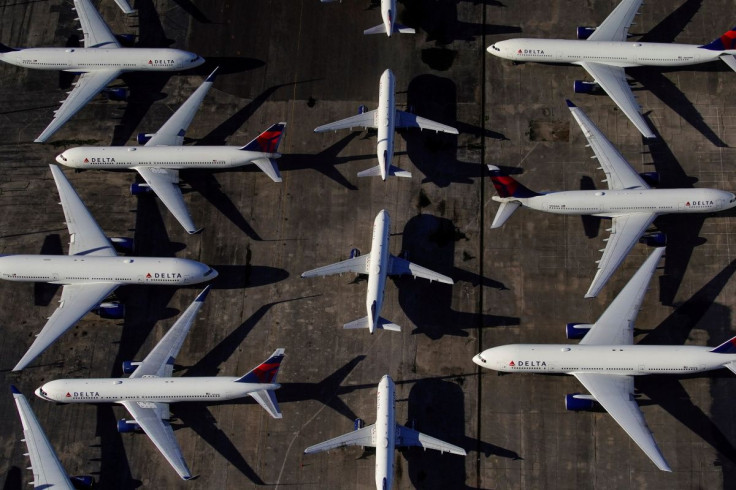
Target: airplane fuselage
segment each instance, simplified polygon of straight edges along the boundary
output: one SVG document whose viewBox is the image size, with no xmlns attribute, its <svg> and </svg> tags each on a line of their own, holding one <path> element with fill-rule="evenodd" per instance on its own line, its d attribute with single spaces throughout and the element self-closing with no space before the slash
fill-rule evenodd
<svg viewBox="0 0 736 490">
<path fill-rule="evenodd" d="M 69 149 L 58 155 L 56 159 L 59 163 L 69 167 L 84 169 L 131 169 L 137 167 L 151 167 L 171 169 L 204 168 L 221 169 L 232 168 L 246 165 L 258 158 L 277 158 L 281 156 L 277 153 L 267 153 L 243 150 L 233 146 L 132 146 L 130 147 L 78 147 Z"/>
<path fill-rule="evenodd" d="M 375 426 L 376 455 L 375 464 L 375 481 L 377 490 L 390 490 L 392 486 L 393 471 L 395 452 L 395 437 L 396 425 L 394 413 L 395 405 L 395 384 L 389 376 L 385 374 L 379 383 L 377 391 L 377 416 Z"/>
<path fill-rule="evenodd" d="M 374 332 L 378 324 L 383 300 L 386 279 L 389 266 L 389 246 L 388 242 L 389 238 L 390 220 L 388 213 L 383 209 L 375 218 L 371 243 L 371 248 L 370 257 L 368 263 L 368 283 L 366 301 L 366 305 L 369 322 L 370 334 Z"/>
<path fill-rule="evenodd" d="M 381 6 L 381 14 L 384 25 L 386 29 L 387 36 L 391 37 L 393 32 L 396 12 L 396 0 L 381 0 L 380 4 Z"/>
<path fill-rule="evenodd" d="M 122 284 L 143 284 L 182 285 L 195 284 L 215 278 L 218 272 L 202 263 L 187 259 L 175 258 L 84 256 L 86 255 L 0 255 L 0 279 L 19 282 L 45 282 L 55 284 L 81 284 L 99 282 L 108 282 Z"/>
<path fill-rule="evenodd" d="M 174 71 L 190 69 L 202 64 L 204 60 L 196 54 L 181 50 L 164 48 L 82 48 L 74 47 L 60 48 L 47 47 L 43 48 L 27 48 L 0 54 L 0 60 L 14 65 L 32 69 L 64 71 L 83 73 L 104 70 L 143 71 Z"/>
<path fill-rule="evenodd" d="M 736 50 L 712 50 L 693 45 L 664 43 L 592 41 L 583 40 L 540 39 L 521 38 L 498 42 L 488 47 L 487 51 L 495 56 L 519 62 L 563 63 L 576 64 L 582 62 L 601 63 L 621 67 L 652 66 L 683 66 L 715 61 L 723 54 L 736 54 Z"/>
<path fill-rule="evenodd" d="M 518 200 L 523 205 L 536 210 L 559 214 L 575 215 L 614 216 L 619 214 L 644 213 L 710 213 L 728 209 L 736 205 L 736 197 L 730 192 L 713 189 L 688 189 L 587 190 L 554 192 L 528 198 L 502 198 L 494 197 L 494 200 Z"/>
<path fill-rule="evenodd" d="M 474 357 L 473 361 L 483 367 L 503 372 L 552 373 L 577 373 L 582 372 L 623 375 L 672 374 L 684 374 L 697 373 L 722 368 L 725 363 L 736 361 L 736 355 L 730 354 L 712 353 L 712 347 L 659 345 L 640 345 L 518 344 L 511 344 L 488 349 Z"/>
<path fill-rule="evenodd" d="M 377 140 L 377 157 L 379 162 L 382 180 L 386 180 L 393 157 L 394 150 L 393 149 L 394 143 L 396 110 L 395 105 L 395 79 L 391 70 L 387 68 L 382 75 L 379 82 L 379 97 L 378 106 L 376 114 Z"/>
<path fill-rule="evenodd" d="M 47 400 L 62 403 L 118 403 L 122 401 L 133 401 L 169 403 L 191 401 L 222 401 L 244 397 L 254 391 L 277 389 L 281 385 L 274 383 L 265 384 L 236 382 L 237 377 L 141 377 L 136 378 L 61 379 L 48 382 L 36 390 L 36 395 Z"/>
</svg>

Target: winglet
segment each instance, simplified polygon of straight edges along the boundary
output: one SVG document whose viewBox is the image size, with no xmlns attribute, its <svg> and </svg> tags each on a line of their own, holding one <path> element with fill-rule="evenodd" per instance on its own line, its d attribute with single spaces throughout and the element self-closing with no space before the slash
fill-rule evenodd
<svg viewBox="0 0 736 490">
<path fill-rule="evenodd" d="M 204 301 L 209 293 L 210 289 L 211 289 L 211 285 L 209 285 L 205 287 L 205 288 L 195 299 L 194 301 L 197 302 L 204 302 Z"/>
<path fill-rule="evenodd" d="M 15 395 L 16 394 L 20 395 L 21 393 L 14 385 L 10 385 L 10 387 L 11 393 Z"/>
<path fill-rule="evenodd" d="M 569 108 L 571 108 L 578 107 L 575 104 L 568 99 L 566 99 L 566 103 Z"/>
<path fill-rule="evenodd" d="M 213 72 L 206 78 L 205 82 L 212 82 L 215 80 L 217 71 L 219 70 L 219 66 L 213 70 Z"/>
</svg>

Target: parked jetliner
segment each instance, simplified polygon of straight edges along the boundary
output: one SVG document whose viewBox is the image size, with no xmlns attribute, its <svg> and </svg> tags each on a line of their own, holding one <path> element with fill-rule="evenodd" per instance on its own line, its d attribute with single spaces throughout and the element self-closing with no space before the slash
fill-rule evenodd
<svg viewBox="0 0 736 490">
<path fill-rule="evenodd" d="M 377 490 L 390 490 L 392 487 L 395 447 L 404 447 L 415 446 L 465 456 L 467 451 L 459 447 L 445 442 L 404 426 L 395 423 L 395 385 L 390 376 L 384 375 L 378 386 L 377 395 L 377 414 L 375 424 L 362 428 L 362 420 L 356 419 L 356 430 L 316 445 L 311 446 L 304 450 L 305 454 L 317 453 L 344 446 L 376 447 L 375 480 Z"/>
<path fill-rule="evenodd" d="M 82 169 L 135 169 L 145 180 L 147 184 L 132 184 L 131 194 L 154 191 L 188 233 L 192 234 L 201 231 L 194 224 L 179 187 L 179 169 L 227 169 L 254 163 L 275 182 L 282 181 L 275 159 L 280 157 L 277 151 L 287 123 L 281 122 L 273 125 L 244 147 L 224 146 L 183 146 L 185 132 L 214 81 L 215 75 L 214 71 L 204 82 L 155 134 L 138 134 L 138 141 L 146 145 L 141 147 L 108 146 L 104 147 L 77 147 L 66 150 L 56 157 L 56 161 L 67 166 Z"/>
<path fill-rule="evenodd" d="M 601 258 L 598 262 L 598 270 L 585 297 L 596 297 L 600 291 L 623 260 L 658 215 L 670 213 L 712 213 L 736 206 L 736 197 L 733 193 L 712 189 L 651 189 L 642 177 L 636 173 L 624 158 L 581 109 L 567 100 L 568 105 L 594 152 L 596 158 L 606 175 L 609 190 L 584 190 L 555 192 L 539 194 L 528 189 L 510 177 L 501 175 L 497 166 L 489 166 L 492 181 L 499 195 L 491 198 L 501 204 L 490 228 L 501 227 L 519 206 L 552 213 L 571 215 L 589 215 L 612 218 L 611 232 Z M 663 241 L 663 234 L 653 236 Z"/>
<path fill-rule="evenodd" d="M 65 471 L 26 398 L 15 386 L 10 386 L 22 424 L 24 438 L 27 448 L 34 479 L 30 484 L 37 488 L 51 488 L 65 490 L 73 490 L 77 488 L 92 488 L 93 480 L 91 476 L 78 476 L 70 477 Z"/>
<path fill-rule="evenodd" d="M 151 48 L 123 48 L 89 0 L 74 0 L 75 9 L 79 18 L 84 37 L 84 47 L 34 48 L 14 49 L 0 44 L 0 60 L 21 67 L 45 70 L 59 70 L 81 74 L 74 87 L 55 114 L 54 119 L 35 141 L 44 142 L 50 137 L 88 102 L 111 82 L 125 72 L 138 71 L 178 71 L 194 68 L 204 63 L 204 59 L 193 53 L 175 49 Z"/>
<path fill-rule="evenodd" d="M 401 327 L 380 316 L 383 300 L 385 283 L 388 275 L 396 275 L 409 274 L 419 277 L 448 284 L 454 284 L 452 279 L 398 257 L 389 254 L 389 243 L 390 218 L 387 210 L 382 210 L 378 214 L 374 222 L 371 246 L 371 251 L 365 255 L 359 255 L 359 251 L 355 250 L 351 251 L 351 258 L 340 262 L 308 271 L 301 274 L 302 278 L 339 274 L 350 272 L 368 275 L 368 285 L 366 301 L 367 316 L 343 325 L 344 329 L 368 328 L 371 334 L 377 329 L 400 331 Z"/>
<path fill-rule="evenodd" d="M 380 4 L 383 23 L 374 27 L 364 30 L 364 35 L 377 34 L 381 34 L 385 33 L 389 38 L 393 33 L 398 32 L 404 34 L 414 34 L 416 30 L 395 22 L 396 13 L 397 11 L 396 4 L 396 0 L 381 0 Z M 336 0 L 321 0 L 322 3 L 334 2 Z"/>
<path fill-rule="evenodd" d="M 377 129 L 377 157 L 379 162 L 378 166 L 359 172 L 357 177 L 380 176 L 384 181 L 388 175 L 394 175 L 400 177 L 411 177 L 411 173 L 392 165 L 395 128 L 401 128 L 414 127 L 453 134 L 458 134 L 457 129 L 396 109 L 395 104 L 395 83 L 394 74 L 390 69 L 386 69 L 381 76 L 379 84 L 379 100 L 377 109 L 365 113 L 362 105 L 358 115 L 347 118 L 315 128 L 315 132 L 335 131 L 339 129 L 350 129 L 354 127 L 373 128 Z"/>
<path fill-rule="evenodd" d="M 142 362 L 123 362 L 123 370 L 130 378 L 78 379 L 61 379 L 47 382 L 35 391 L 36 395 L 46 400 L 61 403 L 117 403 L 123 405 L 134 419 L 118 421 L 118 432 L 144 431 L 180 476 L 186 480 L 192 477 L 170 425 L 169 403 L 194 401 L 199 402 L 222 401 L 251 396 L 274 418 L 282 417 L 273 391 L 281 386 L 275 382 L 285 349 L 278 349 L 263 363 L 241 377 L 172 377 L 174 360 L 180 349 L 193 322 L 209 291 L 208 286 L 194 301 Z"/>
<path fill-rule="evenodd" d="M 571 410 L 587 410 L 593 408 L 593 401 L 597 401 L 661 470 L 671 471 L 656 443 L 635 400 L 633 376 L 651 374 L 688 374 L 726 368 L 736 373 L 736 336 L 715 348 L 698 346 L 633 345 L 634 323 L 649 282 L 664 250 L 660 248 L 654 251 L 594 325 L 572 323 L 567 325 L 568 338 L 577 338 L 585 334 L 578 345 L 515 344 L 490 348 L 475 356 L 472 360 L 481 367 L 506 372 L 545 373 L 562 373 L 575 375 L 591 395 L 572 394 L 566 395 L 566 409 Z"/>
<path fill-rule="evenodd" d="M 0 255 L 0 278 L 11 281 L 24 282 L 44 282 L 63 285 L 60 303 L 27 352 L 12 370 L 17 371 L 22 370 L 37 356 L 92 309 L 99 308 L 101 312 L 113 317 L 121 317 L 123 308 L 118 303 L 101 303 L 121 284 L 145 284 L 174 286 L 194 284 L 217 278 L 217 272 L 206 265 L 190 259 L 118 256 L 110 240 L 103 233 L 61 170 L 56 165 L 49 165 L 57 187 L 70 236 L 69 255 Z"/>
<path fill-rule="evenodd" d="M 710 43 L 703 46 L 666 43 L 651 43 L 627 41 L 629 27 L 642 4 L 642 0 L 623 0 L 597 29 L 578 27 L 578 40 L 534 39 L 515 39 L 498 42 L 488 47 L 487 51 L 495 56 L 520 62 L 564 63 L 582 66 L 594 79 L 595 83 L 575 81 L 574 88 L 575 93 L 589 93 L 598 86 L 604 90 L 646 138 L 655 138 L 654 134 L 639 111 L 640 107 L 635 98 L 627 81 L 624 68 L 642 66 L 683 66 L 711 62 L 720 59 L 736 71 L 736 30 L 732 29 Z"/>
</svg>

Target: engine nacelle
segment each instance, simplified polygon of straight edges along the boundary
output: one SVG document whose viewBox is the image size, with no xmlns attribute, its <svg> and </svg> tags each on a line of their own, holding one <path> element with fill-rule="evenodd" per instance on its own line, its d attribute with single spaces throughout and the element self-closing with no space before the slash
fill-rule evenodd
<svg viewBox="0 0 736 490">
<path fill-rule="evenodd" d="M 358 108 L 358 114 L 362 114 L 366 113 L 367 109 L 365 105 L 360 105 Z"/>
<path fill-rule="evenodd" d="M 598 84 L 594 82 L 587 82 L 579 80 L 574 80 L 574 93 L 592 93 L 598 90 L 599 88 Z"/>
<path fill-rule="evenodd" d="M 569 339 L 579 339 L 585 336 L 590 329 L 592 328 L 593 324 L 575 323 L 566 323 L 566 337 Z"/>
<path fill-rule="evenodd" d="M 122 370 L 124 374 L 129 375 L 133 373 L 141 363 L 142 362 L 132 361 L 123 361 L 122 364 Z"/>
<path fill-rule="evenodd" d="M 72 484 L 75 489 L 84 489 L 86 490 L 94 488 L 95 484 L 95 481 L 93 477 L 89 475 L 77 475 L 71 476 L 69 478 Z"/>
<path fill-rule="evenodd" d="M 661 247 L 666 246 L 666 234 L 662 232 L 651 232 L 643 235 L 639 240 L 639 242 L 651 247 Z"/>
<path fill-rule="evenodd" d="M 349 258 L 355 258 L 360 256 L 361 254 L 360 250 L 356 248 L 352 248 L 349 255 Z"/>
<path fill-rule="evenodd" d="M 595 399 L 590 395 L 585 395 L 577 393 L 567 394 L 565 397 L 565 406 L 567 410 L 572 411 L 579 411 L 592 410 L 594 407 L 594 403 Z"/>
<path fill-rule="evenodd" d="M 356 418 L 354 421 L 354 430 L 358 430 L 364 428 L 365 424 L 363 419 L 360 418 Z"/>
<path fill-rule="evenodd" d="M 155 134 L 143 133 L 138 133 L 137 138 L 137 140 L 138 144 L 142 145 L 147 143 L 154 135 Z"/>
<path fill-rule="evenodd" d="M 134 47 L 136 36 L 133 34 L 115 34 L 115 37 L 121 45 L 123 47 Z"/>
<path fill-rule="evenodd" d="M 117 422 L 117 429 L 119 433 L 141 432 L 142 430 L 139 424 L 134 420 L 130 420 L 122 419 Z"/>
<path fill-rule="evenodd" d="M 125 314 L 125 308 L 123 304 L 116 301 L 102 302 L 95 311 L 101 318 L 110 319 L 120 319 L 124 318 Z"/>
<path fill-rule="evenodd" d="M 595 27 L 579 26 L 577 26 L 576 31 L 577 39 L 584 40 L 589 38 L 593 33 L 596 29 Z"/>
<path fill-rule="evenodd" d="M 107 88 L 102 91 L 106 95 L 109 100 L 118 101 L 126 101 L 128 98 L 128 90 L 125 88 Z"/>
<path fill-rule="evenodd" d="M 127 237 L 108 237 L 108 238 L 118 252 L 125 253 L 130 253 L 134 252 L 135 246 L 135 240 L 131 238 Z"/>
<path fill-rule="evenodd" d="M 656 187 L 659 185 L 660 181 L 659 173 L 655 171 L 656 172 L 645 172 L 639 173 L 640 177 L 651 187 Z"/>
<path fill-rule="evenodd" d="M 144 183 L 132 183 L 130 187 L 130 192 L 132 196 L 148 194 L 153 192 L 149 185 Z"/>
</svg>

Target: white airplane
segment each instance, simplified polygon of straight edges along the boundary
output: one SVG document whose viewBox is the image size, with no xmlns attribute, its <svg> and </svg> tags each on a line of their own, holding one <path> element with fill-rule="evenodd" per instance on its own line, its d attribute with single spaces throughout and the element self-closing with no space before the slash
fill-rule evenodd
<svg viewBox="0 0 736 490">
<path fill-rule="evenodd" d="M 390 218 L 387 210 L 382 210 L 378 214 L 374 222 L 371 246 L 371 250 L 368 254 L 362 255 L 355 248 L 351 253 L 351 258 L 340 262 L 308 271 L 301 274 L 302 278 L 340 274 L 349 272 L 368 275 L 368 284 L 366 302 L 367 316 L 346 324 L 342 327 L 346 329 L 368 328 L 372 335 L 376 329 L 400 331 L 401 327 L 380 316 L 383 300 L 385 283 L 388 275 L 397 275 L 410 274 L 414 276 L 453 285 L 453 280 L 446 276 L 442 275 L 403 259 L 390 254 L 388 245 L 390 225 Z"/>
<path fill-rule="evenodd" d="M 358 115 L 347 118 L 315 128 L 315 132 L 335 131 L 339 129 L 350 129 L 354 127 L 373 128 L 377 129 L 377 157 L 379 162 L 378 166 L 359 172 L 357 177 L 380 176 L 384 181 L 388 175 L 394 175 L 400 177 L 411 177 L 411 173 L 391 165 L 393 154 L 395 128 L 401 128 L 414 127 L 453 134 L 458 134 L 457 129 L 396 109 L 395 104 L 395 79 L 391 69 L 386 69 L 381 76 L 379 84 L 379 101 L 377 110 L 365 112 L 362 105 Z"/>
<path fill-rule="evenodd" d="M 147 257 L 117 256 L 111 240 L 105 236 L 61 170 L 56 165 L 49 165 L 59 193 L 70 237 L 69 255 L 0 255 L 0 279 L 18 282 L 44 282 L 63 285 L 60 303 L 27 352 L 12 370 L 19 371 L 25 367 L 59 337 L 92 309 L 99 309 L 101 314 L 116 318 L 122 318 L 123 306 L 113 302 L 102 302 L 121 284 L 144 284 L 174 286 L 194 284 L 217 278 L 217 272 L 205 264 L 188 259 Z"/>
<path fill-rule="evenodd" d="M 386 34 L 389 38 L 393 33 L 398 32 L 404 34 L 415 34 L 415 29 L 407 27 L 401 24 L 395 22 L 396 13 L 397 11 L 396 4 L 396 0 L 381 0 L 380 4 L 383 23 L 368 29 L 364 30 L 364 35 L 377 34 Z M 321 0 L 322 3 L 329 3 L 337 0 Z"/>
<path fill-rule="evenodd" d="M 567 100 L 569 108 L 581 128 L 605 174 L 609 190 L 583 190 L 554 192 L 539 194 L 528 189 L 509 176 L 501 176 L 498 167 L 490 165 L 491 179 L 499 195 L 491 198 L 501 204 L 490 228 L 501 227 L 515 210 L 522 206 L 551 213 L 570 215 L 589 215 L 612 218 L 611 232 L 601 258 L 598 262 L 598 270 L 585 297 L 595 297 L 657 216 L 670 213 L 712 213 L 736 206 L 736 196 L 732 193 L 714 189 L 652 189 L 639 174 L 635 172 L 625 159 L 581 109 Z M 659 233 L 648 236 L 655 241 L 664 242 L 664 234 Z"/>
<path fill-rule="evenodd" d="M 703 46 L 666 43 L 650 43 L 627 41 L 629 27 L 642 4 L 642 0 L 623 0 L 598 28 L 577 27 L 578 40 L 538 39 L 515 39 L 498 42 L 488 47 L 487 51 L 495 56 L 519 62 L 564 63 L 582 66 L 596 82 L 575 81 L 573 90 L 577 93 L 589 93 L 599 86 L 608 94 L 645 138 L 655 138 L 654 134 L 639 111 L 640 107 L 635 98 L 627 81 L 624 68 L 642 66 L 684 66 L 714 61 L 720 59 L 736 71 L 736 30 L 730 30 L 710 43 Z"/>
<path fill-rule="evenodd" d="M 445 442 L 404 426 L 395 423 L 395 385 L 390 376 L 384 375 L 378 386 L 377 395 L 377 412 L 375 424 L 363 428 L 361 419 L 356 420 L 356 430 L 321 443 L 306 448 L 304 453 L 308 454 L 321 452 L 344 446 L 376 447 L 375 475 L 376 490 L 390 490 L 392 486 L 395 447 L 404 447 L 415 446 L 465 456 L 467 451 L 459 447 Z"/>
<path fill-rule="evenodd" d="M 692 374 L 725 367 L 736 373 L 736 336 L 715 348 L 699 346 L 633 345 L 634 322 L 652 275 L 665 249 L 659 248 L 654 251 L 606 310 L 594 324 L 567 324 L 567 338 L 583 338 L 578 345 L 523 344 L 507 345 L 487 349 L 473 358 L 473 362 L 485 368 L 506 372 L 541 373 L 562 373 L 574 375 L 591 394 L 568 394 L 565 401 L 567 410 L 590 410 L 595 400 L 602 406 L 661 470 L 671 471 L 656 443 L 635 400 L 633 376 L 651 374 Z"/>
<path fill-rule="evenodd" d="M 66 150 L 55 158 L 58 163 L 78 169 L 127 169 L 136 170 L 147 184 L 132 184 L 131 194 L 153 191 L 162 201 L 188 233 L 192 234 L 201 231 L 194 224 L 183 198 L 179 184 L 179 169 L 227 169 L 254 163 L 275 182 L 282 181 L 275 159 L 280 157 L 277 151 L 287 123 L 281 122 L 273 125 L 244 147 L 226 146 L 183 146 L 185 132 L 214 81 L 215 71 L 204 82 L 155 134 L 138 134 L 138 141 L 146 145 L 141 147 L 108 146 L 104 147 L 77 147 Z"/>
<path fill-rule="evenodd" d="M 51 47 L 37 48 L 14 49 L 0 44 L 0 60 L 13 65 L 34 69 L 64 71 L 81 74 L 74 87 L 55 114 L 54 119 L 35 141 L 44 142 L 50 137 L 88 102 L 111 82 L 125 72 L 140 71 L 178 71 L 194 68 L 204 63 L 204 59 L 193 53 L 175 49 L 153 48 L 123 48 L 89 0 L 74 0 L 75 9 L 79 18 L 84 37 L 84 48 L 64 47 L 55 48 Z"/>
<path fill-rule="evenodd" d="M 174 360 L 180 349 L 195 318 L 209 291 L 208 286 L 194 301 L 142 362 L 123 362 L 123 371 L 131 376 L 126 378 L 78 379 L 61 379 L 47 382 L 35 391 L 36 395 L 46 400 L 61 403 L 115 403 L 123 405 L 134 419 L 130 420 L 121 419 L 118 423 L 118 432 L 144 431 L 183 480 L 191 479 L 192 475 L 184 459 L 170 424 L 169 403 L 194 401 L 199 402 L 222 401 L 251 396 L 274 418 L 282 417 L 273 391 L 281 386 L 275 382 L 285 349 L 278 349 L 263 363 L 241 377 L 172 377 Z"/>
<path fill-rule="evenodd" d="M 127 0 L 115 0 L 115 2 L 123 12 L 123 13 L 128 14 L 132 14 L 138 11 L 132 8 Z"/>
<path fill-rule="evenodd" d="M 64 490 L 72 490 L 76 488 L 92 488 L 93 480 L 91 476 L 76 476 L 70 477 L 65 471 L 26 398 L 16 387 L 11 385 L 11 389 L 22 424 L 25 443 L 27 447 L 34 479 L 30 484 L 37 488 L 47 489 L 52 488 L 58 488 Z"/>
</svg>

